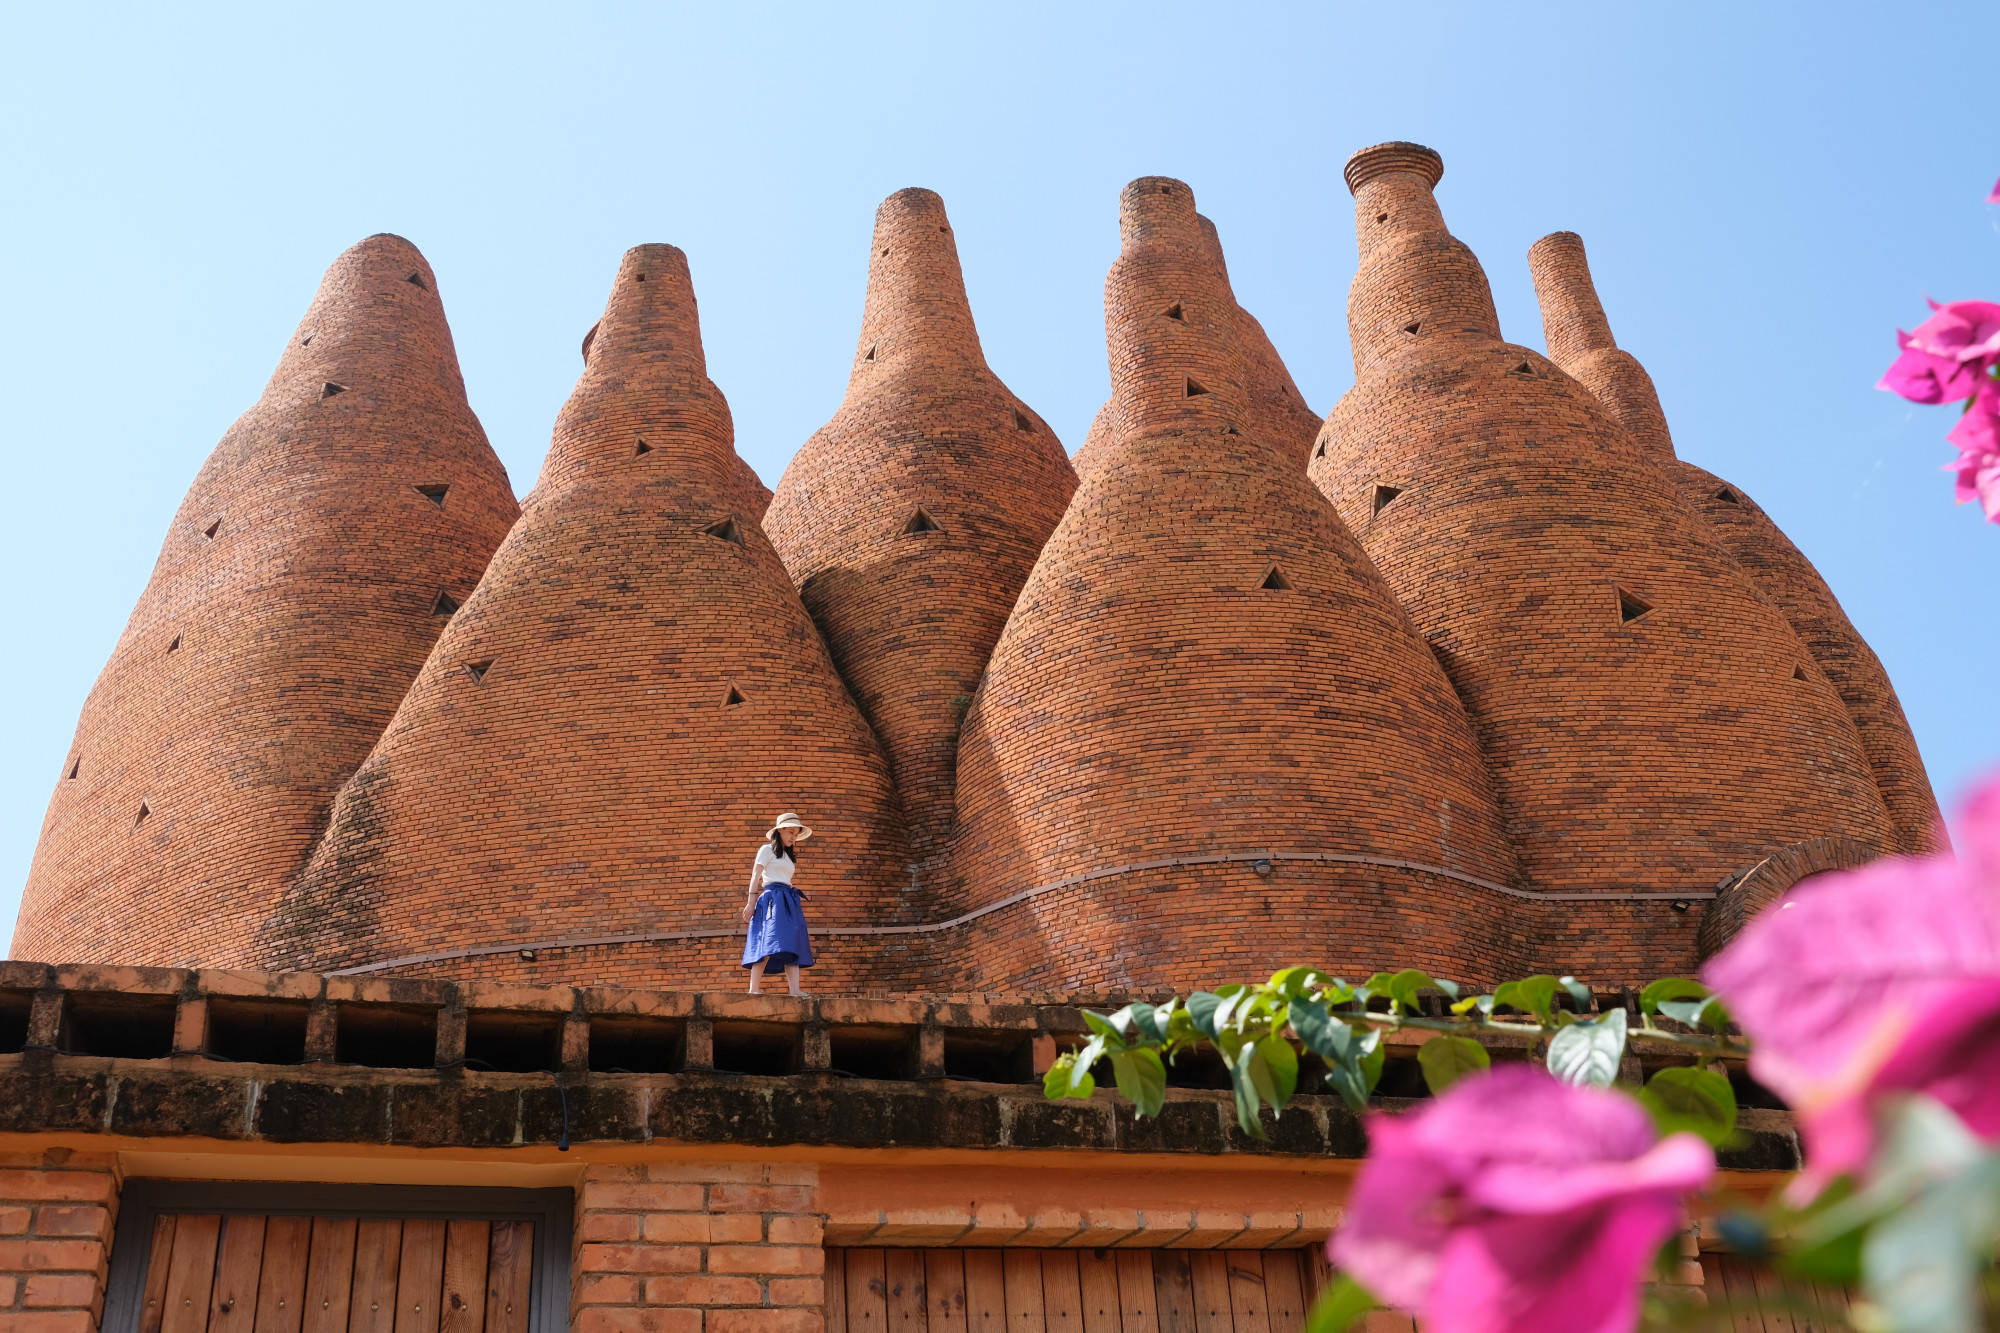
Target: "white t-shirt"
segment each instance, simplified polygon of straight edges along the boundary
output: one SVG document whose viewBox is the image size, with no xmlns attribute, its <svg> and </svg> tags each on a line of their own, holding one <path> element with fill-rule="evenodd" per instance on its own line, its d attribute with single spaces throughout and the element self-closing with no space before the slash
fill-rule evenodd
<svg viewBox="0 0 2000 1333">
<path fill-rule="evenodd" d="M 795 859 L 788 854 L 782 855 L 775 853 L 771 844 L 766 841 L 757 853 L 753 869 L 763 871 L 763 879 L 760 888 L 775 883 L 794 883 Z"/>
</svg>

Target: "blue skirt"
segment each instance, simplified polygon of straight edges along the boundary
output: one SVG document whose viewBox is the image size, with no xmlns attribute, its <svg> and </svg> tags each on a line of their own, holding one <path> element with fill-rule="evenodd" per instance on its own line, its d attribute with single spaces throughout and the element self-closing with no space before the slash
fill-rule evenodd
<svg viewBox="0 0 2000 1333">
<path fill-rule="evenodd" d="M 750 922 L 741 965 L 748 968 L 763 960 L 765 974 L 780 974 L 787 966 L 812 967 L 814 961 L 802 904 L 803 894 L 789 883 L 767 883 L 757 900 Z"/>
</svg>

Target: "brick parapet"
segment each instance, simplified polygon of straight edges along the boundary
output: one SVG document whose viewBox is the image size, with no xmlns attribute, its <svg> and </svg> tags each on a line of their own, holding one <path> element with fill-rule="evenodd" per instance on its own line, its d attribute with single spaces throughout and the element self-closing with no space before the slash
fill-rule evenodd
<svg viewBox="0 0 2000 1333">
<path fill-rule="evenodd" d="M 66 1147 L 0 1153 L 0 1333 L 92 1333 L 101 1318 L 110 1248 L 118 1205 L 120 1173 L 115 1154 L 78 1153 Z"/>
</svg>

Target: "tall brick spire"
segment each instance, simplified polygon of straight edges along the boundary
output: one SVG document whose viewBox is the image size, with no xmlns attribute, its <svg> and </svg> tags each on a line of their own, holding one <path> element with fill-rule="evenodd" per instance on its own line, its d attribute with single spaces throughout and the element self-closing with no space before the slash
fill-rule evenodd
<svg viewBox="0 0 2000 1333">
<path fill-rule="evenodd" d="M 1688 503 L 1704 514 L 1714 534 L 1755 585 L 1781 608 L 1856 726 L 1896 832 L 1895 849 L 1912 854 L 1928 853 L 1942 844 L 1942 830 L 1934 795 L 1899 701 L 1881 663 L 1856 630 L 1813 565 L 1748 495 L 1695 465 L 1676 460 L 1653 380 L 1633 356 L 1617 349 L 1590 274 L 1580 237 L 1559 231 L 1538 241 L 1529 252 L 1552 361 L 1592 390 L 1615 421 L 1664 464 Z"/>
<path fill-rule="evenodd" d="M 305 857 L 336 791 L 368 754 L 458 601 L 467 597 L 518 511 L 506 475 L 468 404 L 433 272 L 415 247 L 398 236 L 375 235 L 335 260 L 258 402 L 233 425 L 201 469 L 172 523 L 150 581 L 88 699 L 61 769 L 27 886 L 13 947 L 15 957 L 149 964 L 237 965 L 250 959 L 255 931 Z"/>
<path fill-rule="evenodd" d="M 1029 887 L 1073 883 L 981 917 L 980 971 L 1004 982 L 1170 984 L 1254 971 L 1301 952 L 1345 967 L 1426 950 L 1426 920 L 1458 919 L 1452 945 L 1425 962 L 1463 972 L 1473 956 L 1491 965 L 1491 918 L 1461 901 L 1462 883 L 1424 867 L 1490 879 L 1511 879 L 1512 866 L 1476 743 L 1445 677 L 1350 534 L 1301 473 L 1293 441 L 1261 437 L 1235 312 L 1184 183 L 1148 177 L 1129 184 L 1120 200 L 1123 248 L 1106 285 L 1112 431 L 1024 588 L 967 720 L 959 754 L 960 861 L 969 907 L 990 906 Z M 1258 919 L 1256 932 L 1214 929 L 1239 915 Z"/>
<path fill-rule="evenodd" d="M 1451 672 L 1498 779 L 1502 808 L 1532 887 L 1551 891 L 1704 890 L 1780 847 L 1835 833 L 1881 848 L 1892 836 L 1859 739 L 1836 698 L 1812 679 L 1798 636 L 1714 545 L 1658 464 L 1634 448 L 1589 391 L 1538 355 L 1500 340 L 1489 289 L 1475 257 L 1446 230 L 1432 190 L 1443 170 L 1437 154 L 1411 144 L 1387 144 L 1355 154 L 1345 173 L 1356 200 L 1360 263 L 1348 304 L 1358 381 L 1333 412 L 1311 476 L 1342 513 Z"/>
<path fill-rule="evenodd" d="M 955 244 L 941 199 L 929 190 L 907 189 L 887 198 L 877 213 L 860 343 L 842 407 L 795 455 L 776 491 L 765 524 L 859 703 L 886 748 L 920 857 L 933 860 L 948 844 L 953 817 L 955 751 L 960 720 L 1022 583 L 1075 488 L 1075 476 L 1058 438 L 987 368 L 965 296 Z"/>
<path fill-rule="evenodd" d="M 805 861 L 819 921 L 890 917 L 907 858 L 886 767 L 759 523 L 743 510 L 727 405 L 707 377 L 686 258 L 673 246 L 648 245 L 626 254 L 581 380 L 559 417 L 540 483 L 477 590 L 453 619 L 378 748 L 343 791 L 313 862 L 264 935 L 266 961 L 309 968 L 566 936 L 733 929 L 751 857 L 774 814 L 795 808 L 818 830 Z M 729 974 L 670 945 L 657 957 L 660 982 L 717 985 Z"/>
</svg>

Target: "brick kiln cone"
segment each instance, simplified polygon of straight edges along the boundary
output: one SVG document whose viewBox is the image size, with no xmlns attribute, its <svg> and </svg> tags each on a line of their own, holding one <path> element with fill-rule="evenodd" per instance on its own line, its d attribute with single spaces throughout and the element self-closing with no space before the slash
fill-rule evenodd
<svg viewBox="0 0 2000 1333">
<path fill-rule="evenodd" d="M 459 599 L 467 597 L 518 512 L 509 481 L 468 404 L 433 272 L 413 244 L 380 234 L 347 250 L 332 265 L 259 401 L 233 425 L 201 469 L 174 519 L 150 581 L 85 705 L 45 820 L 12 948 L 16 957 L 149 964 L 233 965 L 248 961 L 257 927 L 306 857 L 335 793 L 372 748 Z"/>
<path fill-rule="evenodd" d="M 1229 281 L 1225 258 L 1214 222 L 1204 215 L 1197 215 L 1201 244 L 1232 313 L 1234 343 L 1245 364 L 1246 388 L 1258 432 L 1267 439 L 1296 441 L 1301 468 L 1321 428 L 1321 418 L 1310 409 L 1259 321 L 1237 302 Z M 1073 463 L 1080 478 L 1101 454 L 1111 422 L 1109 401 L 1097 414 Z"/>
<path fill-rule="evenodd" d="M 965 947 L 984 977 L 1011 985 L 1191 984 L 1256 973 L 1291 958 L 1365 969 L 1394 954 L 1454 975 L 1495 970 L 1499 947 L 1494 883 L 1514 876 L 1481 754 L 1449 683 L 1353 537 L 1301 472 L 1295 439 L 1263 437 L 1235 311 L 1182 182 L 1148 177 L 1127 186 L 1121 201 L 1122 251 L 1107 280 L 1106 313 L 1113 395 L 1103 448 L 1029 578 L 970 711 L 959 753 L 960 874 L 971 907 L 987 907 L 1031 887 L 1058 886 L 976 919 Z"/>
<path fill-rule="evenodd" d="M 927 189 L 907 189 L 890 196 L 877 211 L 861 335 L 846 395 L 836 415 L 799 450 L 781 480 L 766 517 L 766 527 L 852 691 L 887 751 L 920 860 L 934 866 L 948 844 L 953 819 L 955 755 L 960 720 L 1024 580 L 1075 489 L 1075 476 L 1059 439 L 987 367 L 968 305 L 952 233 L 940 197 Z"/>
<path fill-rule="evenodd" d="M 737 914 L 755 849 L 777 812 L 797 809 L 817 831 L 800 865 L 818 923 L 882 919 L 908 871 L 887 767 L 756 518 L 743 510 L 728 407 L 707 376 L 686 258 L 672 246 L 650 245 L 626 254 L 580 381 L 559 417 L 539 484 L 485 576 L 443 636 L 378 748 L 343 791 L 316 857 L 264 937 L 268 959 L 315 968 L 475 948 L 503 951 L 560 938 L 715 932 L 714 938 L 633 944 L 624 956 L 593 956 L 593 976 L 707 985 L 730 979 L 741 937 Z"/>
<path fill-rule="evenodd" d="M 1813 565 L 1746 494 L 1695 465 L 1677 460 L 1654 383 L 1637 359 L 1617 347 L 1596 292 L 1580 236 L 1558 231 L 1537 242 L 1528 252 L 1552 360 L 1596 395 L 1611 417 L 1665 466 L 1687 503 L 1705 516 L 1716 538 L 1760 591 L 1777 604 L 1853 720 L 1896 832 L 1895 850 L 1922 855 L 1944 846 L 1943 829 L 1928 778 L 1898 698 L 1881 663 L 1856 630 Z M 1800 685 L 1818 687 L 1809 667 Z"/>
<path fill-rule="evenodd" d="M 1385 144 L 1354 155 L 1345 173 L 1356 200 L 1360 263 L 1348 306 L 1358 383 L 1334 410 L 1311 475 L 1351 525 L 1451 672 L 1495 771 L 1510 832 L 1533 888 L 1566 891 L 1704 890 L 1786 845 L 1837 833 L 1880 848 L 1892 835 L 1857 734 L 1829 690 L 1793 678 L 1806 654 L 1790 627 L 1719 551 L 1651 454 L 1667 449 L 1663 425 L 1637 449 L 1585 388 L 1540 356 L 1502 341 L 1486 278 L 1473 254 L 1447 231 L 1432 191 L 1443 170 L 1437 154 L 1412 144 Z M 1560 302 L 1558 348 L 1580 347 L 1593 375 L 1636 368 L 1607 353 L 1594 300 Z M 1571 939 L 1557 950 L 1590 963 L 1592 943 Z M 1675 924 L 1663 914 L 1632 929 L 1666 931 Z"/>
</svg>

